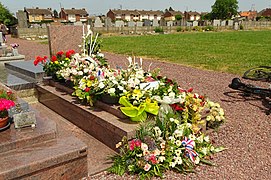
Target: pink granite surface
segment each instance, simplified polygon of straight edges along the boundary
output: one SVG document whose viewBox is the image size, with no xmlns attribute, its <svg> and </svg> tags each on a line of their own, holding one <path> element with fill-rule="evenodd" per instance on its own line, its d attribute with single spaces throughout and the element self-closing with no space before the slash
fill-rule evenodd
<svg viewBox="0 0 271 180">
<path fill-rule="evenodd" d="M 87 145 L 88 161 L 88 174 L 92 175 L 100 172 L 105 170 L 106 169 L 111 165 L 109 160 L 108 162 L 108 157 L 113 154 L 115 154 L 115 151 L 114 151 L 104 144 L 99 141 L 95 138 L 72 123 L 53 111 L 40 103 L 35 103 L 37 104 L 32 104 L 32 107 L 39 109 L 40 113 L 45 116 L 46 115 L 47 116 L 56 123 L 57 127 L 57 137 L 61 138 L 62 137 L 74 136 Z M 74 116 L 74 119 L 76 119 L 76 116 Z"/>
<path fill-rule="evenodd" d="M 77 126 L 104 143 L 109 147 L 116 150 L 115 145 L 125 136 L 131 138 L 135 136 L 135 131 L 139 125 L 130 121 L 124 119 L 120 119 L 117 117 L 107 112 L 88 105 L 83 105 L 79 103 L 76 97 L 72 97 L 67 93 L 50 86 L 46 85 L 38 85 L 37 89 L 39 93 L 39 101 L 56 112 L 60 114 L 65 118 L 73 123 Z"/>
<path fill-rule="evenodd" d="M 49 26 L 49 32 L 51 48 L 52 53 L 54 54 L 59 51 L 67 51 L 72 49 L 76 51 L 76 52 L 80 52 L 80 49 L 78 45 L 80 45 L 82 44 L 82 40 L 83 30 L 82 26 L 64 25 L 66 26 L 56 25 L 51 25 L 53 26 Z"/>
<path fill-rule="evenodd" d="M 33 145 L 34 144 L 39 143 L 50 140 L 55 139 L 56 135 L 56 124 L 52 121 L 48 119 L 42 119 L 37 113 L 37 124 L 36 128 L 26 127 L 27 128 L 17 129 L 14 128 L 14 124 L 11 124 L 10 128 L 0 133 L 0 153 L 12 150 L 17 148 L 21 148 Z"/>
<path fill-rule="evenodd" d="M 50 173 L 54 174 L 60 178 L 62 174 L 65 175 L 65 173 L 61 173 L 55 168 L 65 165 L 63 166 L 76 166 L 70 162 L 74 161 L 79 167 L 78 171 L 84 178 L 87 174 L 87 149 L 86 145 L 74 137 L 70 136 L 65 138 L 59 138 L 55 140 L 46 142 L 39 144 L 34 145 L 30 147 L 24 148 L 19 148 L 5 153 L 1 153 L 0 162 L 0 179 L 12 179 L 16 178 L 20 179 L 24 177 L 30 177 L 34 175 L 39 174 L 44 177 L 48 176 Z M 84 159 L 82 163 L 76 162 L 78 159 Z M 68 174 L 72 179 L 73 173 L 68 172 Z M 64 167 L 62 171 L 65 172 L 65 167 Z M 39 172 L 43 172 L 42 174 Z"/>
</svg>

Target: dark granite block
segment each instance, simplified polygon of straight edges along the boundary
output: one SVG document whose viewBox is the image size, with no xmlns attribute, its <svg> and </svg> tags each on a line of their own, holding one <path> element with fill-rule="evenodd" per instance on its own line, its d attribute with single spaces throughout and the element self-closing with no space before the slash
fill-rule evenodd
<svg viewBox="0 0 271 180">
<path fill-rule="evenodd" d="M 28 76 L 37 80 L 37 81 L 41 81 L 43 76 L 44 76 L 44 73 L 42 65 L 40 65 L 34 66 L 33 61 L 29 60 L 31 61 L 25 61 L 11 62 L 5 63 L 5 67 L 10 70 L 12 70 L 22 74 Z"/>
</svg>

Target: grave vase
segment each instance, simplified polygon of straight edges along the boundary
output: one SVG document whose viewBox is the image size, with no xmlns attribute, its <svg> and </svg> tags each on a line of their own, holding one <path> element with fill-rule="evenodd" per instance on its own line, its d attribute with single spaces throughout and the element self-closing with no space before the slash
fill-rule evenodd
<svg viewBox="0 0 271 180">
<path fill-rule="evenodd" d="M 18 50 L 19 49 L 13 48 L 12 51 L 13 56 L 18 56 L 19 55 Z"/>
</svg>

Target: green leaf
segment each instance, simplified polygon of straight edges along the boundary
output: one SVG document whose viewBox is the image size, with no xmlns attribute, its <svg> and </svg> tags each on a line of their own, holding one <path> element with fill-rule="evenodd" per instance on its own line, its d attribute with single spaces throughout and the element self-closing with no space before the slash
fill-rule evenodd
<svg viewBox="0 0 271 180">
<path fill-rule="evenodd" d="M 157 115 L 159 111 L 159 107 L 157 103 L 146 103 L 146 106 L 145 111 L 154 115 Z"/>
<path fill-rule="evenodd" d="M 125 96 L 122 96 L 121 98 L 120 96 L 119 103 L 120 104 L 126 107 L 133 107 L 133 106 Z"/>
<path fill-rule="evenodd" d="M 144 122 L 147 118 L 147 114 L 144 110 L 141 114 L 135 117 L 131 117 L 131 120 L 137 122 Z"/>
<path fill-rule="evenodd" d="M 217 165 L 209 161 L 204 159 L 200 159 L 200 163 L 201 162 L 208 165 L 213 166 Z"/>
<path fill-rule="evenodd" d="M 120 107 L 120 109 L 123 113 L 124 114 L 129 117 L 134 117 L 138 116 L 138 108 L 133 106 L 134 107 Z"/>
<path fill-rule="evenodd" d="M 227 149 L 227 148 L 221 146 L 216 148 L 215 148 L 213 152 L 217 153 Z"/>
</svg>

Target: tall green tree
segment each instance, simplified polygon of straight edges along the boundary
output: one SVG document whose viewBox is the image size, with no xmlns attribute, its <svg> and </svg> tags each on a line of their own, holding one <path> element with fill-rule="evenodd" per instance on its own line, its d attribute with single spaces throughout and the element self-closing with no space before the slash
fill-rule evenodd
<svg viewBox="0 0 271 180">
<path fill-rule="evenodd" d="M 3 21 L 5 25 L 10 26 L 8 25 L 13 25 L 17 23 L 17 20 L 9 10 L 0 2 L 0 21 Z"/>
<path fill-rule="evenodd" d="M 237 15 L 238 11 L 237 11 L 239 7 L 238 6 L 238 1 L 236 0 L 216 0 L 213 6 L 212 5 L 212 10 L 211 15 L 212 19 L 219 19 L 223 20 L 227 19 L 231 19 L 233 15 Z"/>
</svg>

